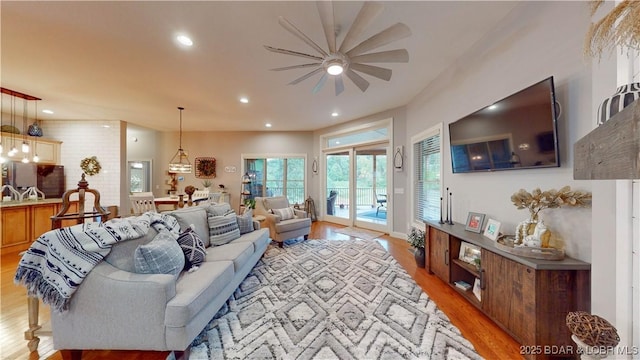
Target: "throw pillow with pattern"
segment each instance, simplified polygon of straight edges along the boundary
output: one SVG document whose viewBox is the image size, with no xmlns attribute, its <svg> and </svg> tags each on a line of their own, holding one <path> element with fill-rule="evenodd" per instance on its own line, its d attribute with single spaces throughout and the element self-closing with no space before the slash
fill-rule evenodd
<svg viewBox="0 0 640 360">
<path fill-rule="evenodd" d="M 166 230 L 161 230 L 154 238 L 151 242 L 137 247 L 134 253 L 134 265 L 137 273 L 160 274 L 172 274 L 176 279 L 184 267 L 185 261 L 184 255 L 174 236 Z"/>
<path fill-rule="evenodd" d="M 210 216 L 208 217 L 210 245 L 216 246 L 225 244 L 240 237 L 240 232 L 239 230 L 235 212 L 222 216 Z"/>
<path fill-rule="evenodd" d="M 276 215 L 280 216 L 281 220 L 287 220 L 292 219 L 296 216 L 295 215 L 293 207 L 286 207 L 288 208 L 276 209 L 271 209 L 271 212 Z"/>
<path fill-rule="evenodd" d="M 252 214 L 252 209 L 248 208 L 242 215 L 237 215 L 236 220 L 237 218 L 238 227 L 241 235 L 247 233 L 251 232 L 254 230 Z"/>
<path fill-rule="evenodd" d="M 183 251 L 185 259 L 185 264 L 184 269 L 190 272 L 197 270 L 201 264 L 205 261 L 206 253 L 205 245 L 193 228 L 189 227 L 180 234 L 177 241 Z"/>
</svg>

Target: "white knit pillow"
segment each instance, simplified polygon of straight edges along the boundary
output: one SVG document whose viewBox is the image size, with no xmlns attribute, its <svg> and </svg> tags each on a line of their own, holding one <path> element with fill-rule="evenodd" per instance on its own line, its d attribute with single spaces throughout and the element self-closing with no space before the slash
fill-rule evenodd
<svg viewBox="0 0 640 360">
<path fill-rule="evenodd" d="M 286 207 L 288 208 L 276 209 L 271 209 L 271 212 L 275 215 L 276 215 L 280 216 L 281 220 L 287 220 L 295 218 L 295 215 L 293 207 Z"/>
</svg>

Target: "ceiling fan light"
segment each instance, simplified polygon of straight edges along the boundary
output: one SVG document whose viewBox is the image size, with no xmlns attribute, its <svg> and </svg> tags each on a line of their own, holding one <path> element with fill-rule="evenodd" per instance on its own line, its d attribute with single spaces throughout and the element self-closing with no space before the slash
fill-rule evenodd
<svg viewBox="0 0 640 360">
<path fill-rule="evenodd" d="M 327 67 L 327 73 L 331 75 L 340 75 L 343 71 L 344 70 L 342 64 L 337 63 L 333 63 Z"/>
</svg>

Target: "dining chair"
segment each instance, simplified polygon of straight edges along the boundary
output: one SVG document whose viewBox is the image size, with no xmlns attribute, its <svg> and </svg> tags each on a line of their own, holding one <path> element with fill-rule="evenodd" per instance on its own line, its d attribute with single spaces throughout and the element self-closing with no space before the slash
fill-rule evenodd
<svg viewBox="0 0 640 360">
<path fill-rule="evenodd" d="M 380 209 L 384 209 L 386 212 L 387 195 L 385 194 L 376 194 L 376 202 L 379 204 L 376 210 L 376 218 L 378 215 L 378 213 Z"/>
<path fill-rule="evenodd" d="M 155 205 L 153 193 L 149 192 L 142 192 L 140 193 L 136 193 L 129 195 L 130 200 L 131 204 L 131 210 L 133 213 L 133 215 L 140 215 L 146 212 L 157 212 L 157 209 Z"/>
</svg>

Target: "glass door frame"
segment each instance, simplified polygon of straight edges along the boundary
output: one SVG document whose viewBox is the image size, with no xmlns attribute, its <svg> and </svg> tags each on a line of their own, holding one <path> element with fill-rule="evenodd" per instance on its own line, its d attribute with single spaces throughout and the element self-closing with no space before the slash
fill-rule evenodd
<svg viewBox="0 0 640 360">
<path fill-rule="evenodd" d="M 390 191 L 390 185 L 392 180 L 391 171 L 392 173 L 390 158 L 391 148 L 389 142 L 385 141 L 374 144 L 354 147 L 352 151 L 352 159 L 354 172 L 350 174 L 353 176 L 349 184 L 354 187 L 354 191 L 351 194 L 350 202 L 351 200 L 355 205 L 350 208 L 350 217 L 356 227 L 385 232 L 388 232 L 390 228 L 389 223 L 392 217 L 388 215 L 391 211 L 392 197 Z M 357 203 L 356 199 L 357 195 L 355 187 L 357 186 L 356 169 L 357 171 L 357 153 L 361 150 L 367 150 L 369 149 L 384 149 L 387 157 L 385 173 L 386 175 L 386 183 L 387 185 L 385 190 L 387 197 L 386 208 L 387 216 L 384 224 L 375 223 L 367 221 L 358 220 L 357 213 Z"/>
<path fill-rule="evenodd" d="M 392 161 L 390 161 L 390 155 L 393 148 L 393 118 L 389 118 L 371 123 L 357 125 L 330 133 L 320 135 L 320 167 L 325 173 L 320 176 L 320 197 L 325 202 L 321 216 L 323 220 L 349 226 L 356 226 L 375 230 L 387 233 L 390 233 L 393 228 L 393 184 L 393 174 Z M 355 198 L 355 165 L 354 151 L 359 148 L 369 147 L 375 145 L 382 145 L 383 143 L 386 148 L 387 154 L 387 167 L 386 171 L 387 179 L 387 209 L 388 213 L 386 226 L 372 226 L 371 222 L 356 221 L 355 213 L 355 208 L 350 206 L 348 219 L 327 215 L 326 202 L 328 195 L 326 177 L 326 155 L 349 151 L 350 161 L 350 182 L 349 180 L 350 202 Z M 367 141 L 355 142 L 341 146 L 334 145 L 329 147 L 328 143 L 331 138 L 344 135 L 363 133 L 371 130 L 384 128 L 386 131 L 386 138 Z"/>
</svg>

